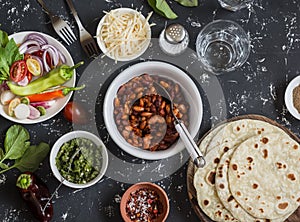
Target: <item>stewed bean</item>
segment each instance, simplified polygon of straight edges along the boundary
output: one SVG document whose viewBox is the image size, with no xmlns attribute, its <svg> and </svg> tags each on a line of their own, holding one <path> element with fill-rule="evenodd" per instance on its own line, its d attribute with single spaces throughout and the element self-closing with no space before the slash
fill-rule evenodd
<svg viewBox="0 0 300 222">
<path fill-rule="evenodd" d="M 132 145 L 140 148 L 153 151 L 158 150 L 163 150 L 168 148 L 177 140 L 179 136 L 173 123 L 175 119 L 172 113 L 170 103 L 167 99 L 157 94 L 155 87 L 153 85 L 153 81 L 157 82 L 167 89 L 174 103 L 174 107 L 173 111 L 174 115 L 188 125 L 188 114 L 189 106 L 186 101 L 179 85 L 171 80 L 158 76 L 151 76 L 147 74 L 143 74 L 143 75 L 135 77 L 120 87 L 114 101 L 114 117 L 119 131 L 126 141 Z"/>
</svg>

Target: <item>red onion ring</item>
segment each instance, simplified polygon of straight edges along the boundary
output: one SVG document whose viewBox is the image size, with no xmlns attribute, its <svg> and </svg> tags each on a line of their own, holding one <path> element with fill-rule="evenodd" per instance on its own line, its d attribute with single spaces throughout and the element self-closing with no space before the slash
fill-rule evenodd
<svg viewBox="0 0 300 222">
<path fill-rule="evenodd" d="M 40 47 L 40 46 L 39 42 L 38 42 L 34 40 L 28 40 L 24 42 L 19 46 L 19 50 L 20 54 L 24 54 L 28 49 L 30 47 L 28 47 L 29 45 L 36 46 Z"/>
<path fill-rule="evenodd" d="M 32 34 L 28 34 L 25 38 L 25 42 L 27 40 L 34 40 L 38 42 L 39 42 L 40 45 L 44 45 L 49 43 L 48 42 L 46 38 L 42 35 L 37 33 L 30 33 Z"/>
<path fill-rule="evenodd" d="M 59 56 L 58 51 L 54 46 L 50 45 L 44 45 L 43 44 L 42 49 L 46 51 L 47 49 L 48 51 L 48 52 L 52 61 L 52 65 L 55 66 L 57 66 L 59 62 Z"/>
<path fill-rule="evenodd" d="M 51 69 L 48 64 L 47 61 L 46 56 L 49 50 L 50 49 L 46 49 L 43 54 L 42 59 L 43 59 L 42 62 L 43 60 L 44 70 L 47 72 L 49 72 Z"/>
<path fill-rule="evenodd" d="M 32 47 L 28 47 L 26 51 L 25 52 L 25 53 L 30 54 L 36 52 L 40 50 L 40 46 L 30 46 Z"/>
<path fill-rule="evenodd" d="M 66 58 L 62 52 L 58 50 L 59 57 L 61 61 L 62 64 L 66 63 Z"/>
</svg>

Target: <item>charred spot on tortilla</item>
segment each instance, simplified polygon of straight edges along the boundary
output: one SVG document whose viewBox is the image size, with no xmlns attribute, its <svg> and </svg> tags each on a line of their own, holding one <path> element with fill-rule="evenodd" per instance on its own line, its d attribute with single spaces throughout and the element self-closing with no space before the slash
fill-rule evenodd
<svg viewBox="0 0 300 222">
<path fill-rule="evenodd" d="M 236 171 L 238 168 L 237 164 L 232 164 L 232 169 Z"/>
<path fill-rule="evenodd" d="M 238 125 L 236 129 L 238 130 L 236 131 L 240 131 L 240 127 Z"/>
<path fill-rule="evenodd" d="M 254 147 L 255 148 L 257 149 L 258 148 L 258 144 L 255 144 Z"/>
<path fill-rule="evenodd" d="M 216 172 L 212 171 L 211 173 L 210 171 L 208 178 L 207 178 L 209 183 L 212 185 L 216 184 L 215 183 L 215 178 Z"/>
<path fill-rule="evenodd" d="M 258 188 L 258 184 L 253 183 L 255 184 L 252 185 L 253 189 L 257 189 Z"/>
<path fill-rule="evenodd" d="M 208 200 L 204 200 L 204 202 L 203 202 L 206 207 L 209 203 L 209 201 Z"/>
<path fill-rule="evenodd" d="M 269 140 L 269 139 L 265 137 L 264 136 L 261 140 L 262 143 L 267 144 Z"/>
<path fill-rule="evenodd" d="M 298 145 L 294 145 L 293 147 L 296 151 L 298 149 Z"/>
<path fill-rule="evenodd" d="M 222 214 L 222 212 L 218 210 L 216 213 L 216 216 L 217 214 L 220 218 Z"/>
<path fill-rule="evenodd" d="M 283 168 L 283 164 L 279 162 L 277 162 L 276 165 L 278 169 L 282 169 Z"/>
<path fill-rule="evenodd" d="M 253 161 L 253 158 L 251 157 L 247 157 L 247 161 L 250 163 L 254 162 Z"/>
<path fill-rule="evenodd" d="M 223 189 L 225 188 L 224 184 L 220 184 L 219 186 L 222 190 Z"/>
<path fill-rule="evenodd" d="M 280 203 L 278 204 L 278 208 L 283 210 L 287 208 L 288 207 L 288 203 L 286 202 L 282 203 Z"/>
<path fill-rule="evenodd" d="M 235 198 L 231 195 L 227 200 L 229 202 L 233 200 Z"/>
<path fill-rule="evenodd" d="M 287 175 L 288 179 L 289 179 L 293 181 L 297 180 L 296 179 L 294 174 L 289 174 Z"/>
<path fill-rule="evenodd" d="M 215 164 L 218 164 L 220 162 L 220 158 L 215 158 L 214 161 Z"/>
<path fill-rule="evenodd" d="M 265 149 L 263 151 L 263 156 L 265 159 L 268 158 L 268 151 L 269 150 Z"/>
<path fill-rule="evenodd" d="M 235 193 L 239 196 L 241 196 L 241 193 L 242 192 L 238 191 Z"/>
<path fill-rule="evenodd" d="M 228 151 L 229 149 L 229 147 L 225 146 L 227 147 L 224 147 L 223 152 L 224 150 L 224 153 Z"/>
</svg>

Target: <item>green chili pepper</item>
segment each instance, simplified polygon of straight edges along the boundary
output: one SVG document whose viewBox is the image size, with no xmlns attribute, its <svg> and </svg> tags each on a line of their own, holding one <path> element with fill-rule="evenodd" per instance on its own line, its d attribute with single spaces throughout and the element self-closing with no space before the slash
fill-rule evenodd
<svg viewBox="0 0 300 222">
<path fill-rule="evenodd" d="M 77 68 L 83 64 L 83 62 L 78 63 L 72 67 L 65 65 L 64 64 L 50 71 L 50 72 L 43 76 L 29 83 L 28 85 L 24 86 L 20 86 L 16 85 L 11 82 L 7 82 L 7 84 L 13 94 L 20 96 L 25 96 L 33 94 L 39 93 L 51 87 L 52 87 L 64 84 L 64 83 L 72 78 L 73 74 L 73 70 Z"/>
</svg>

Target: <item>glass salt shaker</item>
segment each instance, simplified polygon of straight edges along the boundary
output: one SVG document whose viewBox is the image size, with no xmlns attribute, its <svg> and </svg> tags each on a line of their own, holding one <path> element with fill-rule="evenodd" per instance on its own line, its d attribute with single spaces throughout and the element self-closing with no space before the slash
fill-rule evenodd
<svg viewBox="0 0 300 222">
<path fill-rule="evenodd" d="M 169 55 L 174 56 L 178 55 L 184 52 L 188 46 L 189 42 L 189 37 L 188 33 L 184 27 L 182 25 L 178 24 L 171 24 L 165 28 L 161 33 L 159 37 L 159 45 L 163 52 Z"/>
</svg>

